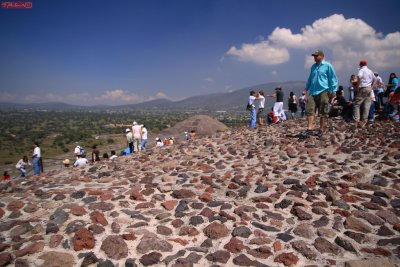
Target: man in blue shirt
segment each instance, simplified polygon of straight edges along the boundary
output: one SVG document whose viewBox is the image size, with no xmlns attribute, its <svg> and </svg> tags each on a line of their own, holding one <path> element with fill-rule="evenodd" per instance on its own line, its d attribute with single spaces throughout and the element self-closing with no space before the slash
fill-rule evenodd
<svg viewBox="0 0 400 267">
<path fill-rule="evenodd" d="M 320 116 L 320 128 L 317 135 L 321 138 L 326 128 L 328 117 L 328 106 L 329 98 L 333 97 L 337 90 L 337 78 L 334 70 L 331 64 L 324 60 L 324 54 L 322 50 L 317 50 L 311 55 L 314 57 L 315 63 L 311 68 L 311 72 L 307 82 L 306 87 L 303 93 L 309 93 L 306 109 L 307 121 L 307 130 L 306 135 L 313 133 L 315 117 L 315 112 L 317 109 Z"/>
</svg>

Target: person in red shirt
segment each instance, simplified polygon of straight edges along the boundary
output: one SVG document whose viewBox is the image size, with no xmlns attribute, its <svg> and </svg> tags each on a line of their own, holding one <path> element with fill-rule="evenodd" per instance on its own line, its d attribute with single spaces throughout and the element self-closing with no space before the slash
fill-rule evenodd
<svg viewBox="0 0 400 267">
<path fill-rule="evenodd" d="M 10 181 L 11 180 L 11 176 L 9 175 L 8 171 L 5 171 L 2 177 L 2 181 Z"/>
</svg>

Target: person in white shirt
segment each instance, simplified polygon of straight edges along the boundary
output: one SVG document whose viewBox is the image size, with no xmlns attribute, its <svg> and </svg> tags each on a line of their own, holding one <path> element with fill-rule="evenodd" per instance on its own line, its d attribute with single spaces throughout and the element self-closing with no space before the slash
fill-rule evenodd
<svg viewBox="0 0 400 267">
<path fill-rule="evenodd" d="M 21 177 L 25 177 L 26 175 L 26 168 L 31 165 L 30 161 L 29 161 L 27 156 L 23 156 L 23 158 L 19 160 L 17 164 L 16 163 L 16 168 L 20 170 L 21 176 Z"/>
<path fill-rule="evenodd" d="M 374 91 L 376 104 L 376 108 L 379 110 L 383 108 L 384 106 L 383 100 L 384 94 L 384 84 L 382 79 L 377 72 L 374 72 L 374 75 L 376 79 L 372 86 Z"/>
<path fill-rule="evenodd" d="M 142 139 L 141 131 L 141 127 L 135 120 L 133 123 L 132 130 L 133 138 L 134 152 L 140 152 L 141 146 L 141 137 Z"/>
<path fill-rule="evenodd" d="M 372 85 L 375 81 L 375 77 L 373 72 L 367 67 L 367 60 L 361 60 L 359 65 L 360 67 L 357 77 L 358 77 L 358 91 L 356 94 L 353 107 L 353 119 L 358 123 L 360 127 L 364 127 L 365 123 L 363 122 L 368 118 L 371 102 L 371 97 Z M 360 119 L 360 108 L 363 107 L 363 111 Z"/>
<path fill-rule="evenodd" d="M 117 158 L 116 152 L 113 150 L 111 151 L 111 155 L 109 159 L 112 160 L 116 158 Z"/>
<path fill-rule="evenodd" d="M 34 149 L 32 157 L 34 171 L 34 175 L 39 175 L 42 170 L 41 165 L 41 152 L 38 141 L 33 144 Z"/>
<path fill-rule="evenodd" d="M 250 112 L 251 117 L 250 120 L 250 128 L 254 129 L 255 127 L 256 129 L 256 113 L 255 104 L 256 96 L 256 92 L 252 90 L 251 92 L 250 90 L 250 95 L 248 101 L 248 109 Z"/>
<path fill-rule="evenodd" d="M 263 114 L 265 103 L 265 96 L 263 91 L 261 89 L 258 93 L 256 98 L 258 106 L 258 110 L 257 114 L 258 120 L 259 125 L 264 125 L 263 120 Z"/>
<path fill-rule="evenodd" d="M 147 129 L 145 125 L 142 125 L 141 128 L 141 150 L 146 151 L 146 146 L 148 137 L 147 136 Z"/>
<path fill-rule="evenodd" d="M 89 161 L 85 158 L 83 158 L 82 159 L 81 154 L 76 155 L 78 156 L 78 158 L 75 162 L 73 166 L 75 167 L 82 166 L 86 165 L 88 162 Z"/>
</svg>

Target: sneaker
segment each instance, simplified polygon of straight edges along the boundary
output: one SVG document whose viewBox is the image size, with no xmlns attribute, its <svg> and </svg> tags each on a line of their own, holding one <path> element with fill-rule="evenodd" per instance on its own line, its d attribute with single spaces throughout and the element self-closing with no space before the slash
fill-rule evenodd
<svg viewBox="0 0 400 267">
<path fill-rule="evenodd" d="M 323 137 L 323 133 L 320 129 L 317 133 L 317 135 L 320 139 L 321 138 Z"/>
<path fill-rule="evenodd" d="M 306 139 L 310 136 L 306 133 L 308 132 L 302 132 L 298 134 L 298 138 L 302 140 Z"/>
</svg>

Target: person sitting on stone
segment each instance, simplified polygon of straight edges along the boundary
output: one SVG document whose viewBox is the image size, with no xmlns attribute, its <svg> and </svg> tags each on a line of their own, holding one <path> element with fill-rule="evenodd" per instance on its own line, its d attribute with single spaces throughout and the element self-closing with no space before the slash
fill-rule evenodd
<svg viewBox="0 0 400 267">
<path fill-rule="evenodd" d="M 111 152 L 110 160 L 114 160 L 113 159 L 117 158 L 116 152 L 113 150 Z"/>
<path fill-rule="evenodd" d="M 73 166 L 76 167 L 81 166 L 85 166 L 88 162 L 89 161 L 85 158 L 82 158 L 82 156 L 79 152 L 77 155 L 78 158 L 75 162 Z"/>
</svg>

